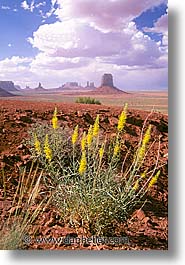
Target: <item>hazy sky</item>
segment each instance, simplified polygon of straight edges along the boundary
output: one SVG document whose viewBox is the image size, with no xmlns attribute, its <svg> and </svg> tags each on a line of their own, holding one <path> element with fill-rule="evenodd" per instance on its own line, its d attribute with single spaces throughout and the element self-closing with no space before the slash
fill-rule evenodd
<svg viewBox="0 0 185 265">
<path fill-rule="evenodd" d="M 21 0 L 0 0 L 0 80 L 10 80 L 14 81 L 16 85 L 36 87 L 40 81 L 44 87 L 48 88 L 61 86 L 64 82 L 75 81 L 85 84 L 87 80 L 94 81 L 97 86 L 100 84 L 101 77 L 103 73 L 112 73 L 114 77 L 114 82 L 117 87 L 127 90 L 134 89 L 167 89 L 168 25 L 167 0 L 55 0 L 29 0 L 25 1 Z"/>
</svg>

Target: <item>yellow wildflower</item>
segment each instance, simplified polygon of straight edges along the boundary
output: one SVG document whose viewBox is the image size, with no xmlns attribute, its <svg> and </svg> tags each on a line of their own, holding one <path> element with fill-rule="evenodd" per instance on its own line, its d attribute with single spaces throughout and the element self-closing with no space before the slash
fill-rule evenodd
<svg viewBox="0 0 185 265">
<path fill-rule="evenodd" d="M 57 108 L 55 107 L 54 113 L 52 119 L 52 123 L 53 129 L 57 129 L 58 127 L 58 123 L 57 112 Z"/>
<path fill-rule="evenodd" d="M 117 141 L 114 147 L 113 156 L 113 157 L 117 156 L 120 150 L 120 145 L 119 141 Z"/>
<path fill-rule="evenodd" d="M 81 148 L 82 152 L 85 151 L 86 143 L 86 132 L 84 132 L 81 140 Z"/>
<path fill-rule="evenodd" d="M 100 160 L 102 160 L 104 153 L 104 146 L 103 144 L 99 150 L 99 156 Z"/>
<path fill-rule="evenodd" d="M 150 181 L 148 187 L 149 188 L 151 188 L 157 181 L 160 174 L 160 169 L 156 174 Z"/>
<path fill-rule="evenodd" d="M 35 149 L 38 155 L 42 154 L 41 153 L 41 148 L 40 144 L 41 146 L 40 142 L 37 137 L 36 132 L 34 135 L 34 143 Z"/>
<path fill-rule="evenodd" d="M 123 129 L 125 125 L 127 116 L 127 111 L 128 105 L 126 102 L 124 109 L 119 117 L 118 124 L 117 128 L 120 133 Z"/>
<path fill-rule="evenodd" d="M 93 129 L 92 125 L 90 125 L 87 136 L 87 143 L 89 149 L 90 147 L 92 142 L 93 136 Z"/>
<path fill-rule="evenodd" d="M 52 151 L 49 145 L 48 134 L 46 134 L 44 146 L 44 150 L 46 158 L 47 159 L 50 161 L 52 160 Z"/>
<path fill-rule="evenodd" d="M 149 142 L 151 134 L 151 126 L 150 124 L 144 136 L 143 140 L 143 144 L 145 144 L 145 145 Z"/>
<path fill-rule="evenodd" d="M 85 173 L 87 165 L 86 155 L 85 151 L 83 152 L 82 153 L 82 154 L 79 167 L 79 171 L 80 175 L 83 175 Z"/>
<path fill-rule="evenodd" d="M 97 137 L 99 132 L 99 115 L 97 115 L 94 125 L 93 130 L 93 137 Z"/>
<path fill-rule="evenodd" d="M 134 185 L 133 187 L 133 191 L 134 189 L 135 191 L 138 190 L 139 186 L 139 181 L 137 180 Z"/>
<path fill-rule="evenodd" d="M 75 145 L 76 141 L 77 143 L 78 135 L 78 125 L 76 125 L 76 126 L 73 133 L 72 138 L 72 144 Z"/>
<path fill-rule="evenodd" d="M 146 148 L 146 147 L 150 139 L 151 131 L 151 126 L 150 124 L 144 136 L 141 147 L 139 149 L 138 153 L 138 157 L 139 161 L 143 161 L 142 160 L 145 154 Z"/>
<path fill-rule="evenodd" d="M 141 178 L 144 178 L 142 179 L 146 178 L 146 174 L 147 170 L 146 170 L 142 173 L 141 174 Z"/>
</svg>

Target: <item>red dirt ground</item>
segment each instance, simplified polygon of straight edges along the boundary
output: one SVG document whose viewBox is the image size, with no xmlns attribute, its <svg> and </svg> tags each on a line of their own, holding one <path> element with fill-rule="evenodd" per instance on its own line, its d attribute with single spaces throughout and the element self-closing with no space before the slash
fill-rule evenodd
<svg viewBox="0 0 185 265">
<path fill-rule="evenodd" d="M 57 106 L 60 126 L 68 126 L 73 129 L 77 123 L 82 129 L 87 129 L 94 121 L 97 114 L 100 114 L 100 120 L 101 130 L 108 134 L 110 137 L 115 133 L 118 117 L 122 109 L 119 107 L 112 107 L 91 105 L 73 104 L 59 104 L 44 102 L 35 102 L 8 100 L 0 100 L 0 160 L 1 166 L 7 175 L 7 187 L 9 188 L 7 192 L 7 201 L 3 201 L 3 193 L 2 180 L 0 183 L 0 212 L 2 221 L 6 211 L 10 210 L 10 203 L 17 184 L 18 172 L 20 165 L 28 164 L 30 157 L 29 150 L 21 144 L 26 137 L 28 137 L 27 130 L 36 122 L 50 122 L 53 112 L 55 106 Z M 161 141 L 159 163 L 161 167 L 161 175 L 157 184 L 153 187 L 147 196 L 147 200 L 144 206 L 140 209 L 133 212 L 126 222 L 121 224 L 117 229 L 117 234 L 129 237 L 130 245 L 114 246 L 102 245 L 98 246 L 84 245 L 64 245 L 56 246 L 31 244 L 28 249 L 119 249 L 134 250 L 162 249 L 166 250 L 168 247 L 168 188 L 167 165 L 168 141 L 168 116 L 160 113 L 152 113 L 147 120 L 146 126 L 152 123 L 152 140 L 156 141 L 153 145 L 149 153 L 149 158 L 145 167 L 152 169 L 154 167 L 158 146 L 158 142 L 159 136 Z M 124 138 L 126 147 L 133 149 L 137 145 L 144 121 L 149 114 L 148 112 L 129 109 L 125 130 Z M 38 226 L 39 236 L 61 236 L 70 235 L 76 233 L 71 227 L 63 227 L 57 221 L 57 209 L 48 209 L 39 220 Z M 84 233 L 78 230 L 78 237 Z"/>
</svg>

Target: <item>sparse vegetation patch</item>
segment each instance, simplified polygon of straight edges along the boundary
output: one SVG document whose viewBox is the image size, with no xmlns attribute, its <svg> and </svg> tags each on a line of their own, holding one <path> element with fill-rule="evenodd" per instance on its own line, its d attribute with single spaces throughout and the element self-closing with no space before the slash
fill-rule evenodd
<svg viewBox="0 0 185 265">
<path fill-rule="evenodd" d="M 101 105 L 101 102 L 100 101 L 93 98 L 87 97 L 80 97 L 77 99 L 76 100 L 75 102 L 77 103 L 86 104 L 92 104 Z"/>
</svg>

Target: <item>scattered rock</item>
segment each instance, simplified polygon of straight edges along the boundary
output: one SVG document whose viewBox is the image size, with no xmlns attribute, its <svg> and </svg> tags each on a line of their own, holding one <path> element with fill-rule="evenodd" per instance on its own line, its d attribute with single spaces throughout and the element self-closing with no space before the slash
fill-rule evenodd
<svg viewBox="0 0 185 265">
<path fill-rule="evenodd" d="M 89 124 L 93 125 L 94 124 L 94 120 L 89 113 L 84 113 L 83 116 L 82 116 L 85 121 Z"/>
<path fill-rule="evenodd" d="M 29 116 L 25 115 L 21 115 L 19 118 L 19 120 L 24 122 L 27 123 L 32 123 L 33 121 Z"/>
</svg>

